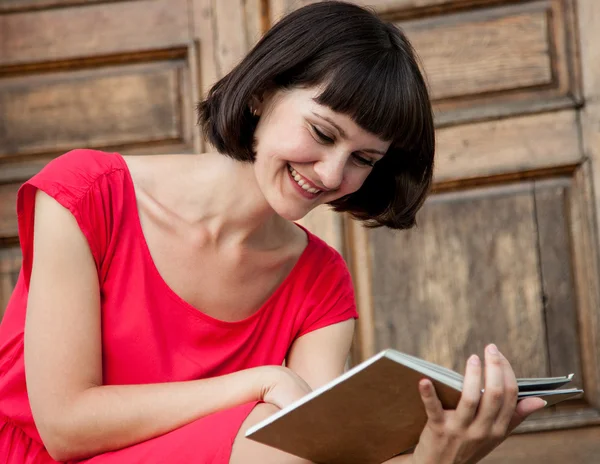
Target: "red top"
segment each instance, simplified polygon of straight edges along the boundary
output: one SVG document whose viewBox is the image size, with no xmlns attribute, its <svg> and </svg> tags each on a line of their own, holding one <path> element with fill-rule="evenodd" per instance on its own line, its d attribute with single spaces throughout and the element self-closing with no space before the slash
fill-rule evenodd
<svg viewBox="0 0 600 464">
<path fill-rule="evenodd" d="M 357 316 L 351 280 L 344 261 L 336 251 L 308 231 L 308 244 L 292 271 L 256 313 L 241 321 L 227 322 L 210 317 L 181 299 L 163 280 L 153 262 L 143 235 L 137 209 L 134 186 L 126 164 L 120 154 L 86 150 L 74 150 L 52 161 L 19 190 L 17 203 L 18 223 L 23 262 L 20 274 L 0 327 L 0 463 L 54 463 L 46 451 L 34 424 L 26 390 L 23 349 L 23 335 L 32 259 L 33 222 L 35 190 L 41 189 L 70 211 L 87 239 L 96 264 L 101 293 L 103 376 L 104 384 L 138 384 L 180 381 L 218 376 L 261 365 L 281 365 L 295 339 L 311 331 Z M 103 454 L 85 461 L 92 463 L 228 463 L 233 441 L 242 423 L 255 403 L 251 403 L 205 417 L 164 435 L 118 451 Z"/>
</svg>

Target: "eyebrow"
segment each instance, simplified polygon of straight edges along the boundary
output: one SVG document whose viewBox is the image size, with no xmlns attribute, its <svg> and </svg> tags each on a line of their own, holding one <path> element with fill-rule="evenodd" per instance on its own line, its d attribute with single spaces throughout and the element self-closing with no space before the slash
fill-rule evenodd
<svg viewBox="0 0 600 464">
<path fill-rule="evenodd" d="M 326 116 L 322 115 L 319 114 L 313 111 L 312 114 L 319 118 L 324 120 L 330 124 L 340 133 L 341 137 L 346 139 L 348 137 L 347 136 L 344 130 L 330 118 Z M 374 154 L 385 155 L 386 153 L 379 150 L 366 148 L 368 149 L 362 149 L 361 151 Z"/>
</svg>

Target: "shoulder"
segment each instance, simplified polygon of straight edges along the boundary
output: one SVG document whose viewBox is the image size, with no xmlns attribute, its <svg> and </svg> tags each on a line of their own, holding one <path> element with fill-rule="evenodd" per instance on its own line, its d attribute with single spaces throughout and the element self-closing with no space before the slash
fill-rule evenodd
<svg viewBox="0 0 600 464">
<path fill-rule="evenodd" d="M 306 234 L 308 238 L 308 243 L 306 251 L 309 255 L 314 264 L 316 264 L 326 270 L 336 269 L 341 272 L 347 272 L 347 266 L 345 261 L 340 252 L 326 242 L 325 241 L 302 226 L 297 224 Z"/>
<path fill-rule="evenodd" d="M 326 296 L 324 295 L 345 295 L 352 299 L 354 298 L 354 293 L 351 275 L 345 260 L 339 251 L 338 251 L 316 235 L 303 228 L 308 236 L 308 244 L 306 249 L 302 258 L 303 263 L 301 267 L 304 279 L 310 286 L 310 292 L 318 301 Z"/>
<path fill-rule="evenodd" d="M 309 239 L 305 260 L 302 266 L 301 308 L 298 313 L 298 319 L 302 321 L 297 333 L 297 338 L 309 332 L 350 319 L 358 317 L 352 279 L 345 261 L 339 252 L 317 236 L 307 231 Z"/>
<path fill-rule="evenodd" d="M 41 177 L 74 182 L 76 185 L 90 183 L 102 176 L 113 171 L 124 170 L 126 166 L 121 156 L 117 153 L 109 153 L 101 151 L 88 149 L 77 149 L 68 152 L 50 161 L 34 178 Z"/>
<path fill-rule="evenodd" d="M 44 168 L 25 183 L 21 190 L 34 189 L 41 190 L 70 209 L 88 193 L 94 185 L 98 184 L 100 180 L 104 180 L 112 173 L 120 173 L 118 185 L 121 188 L 126 166 L 120 154 L 87 149 L 77 149 L 68 152 L 50 161 Z"/>
<path fill-rule="evenodd" d="M 59 209 L 47 206 L 54 204 L 45 197 L 50 198 L 71 213 L 88 242 L 98 268 L 102 263 L 111 235 L 116 228 L 123 209 L 125 189 L 125 166 L 120 155 L 93 150 L 73 150 L 52 160 L 39 172 L 21 186 L 17 196 L 17 214 L 19 226 L 19 234 L 23 257 L 23 264 L 27 281 L 31 272 L 32 260 L 34 221 L 37 200 L 43 199 L 41 205 L 59 221 L 61 217 L 56 213 Z M 110 173 L 118 173 L 118 176 L 109 176 Z M 38 195 L 39 191 L 47 195 Z"/>
</svg>

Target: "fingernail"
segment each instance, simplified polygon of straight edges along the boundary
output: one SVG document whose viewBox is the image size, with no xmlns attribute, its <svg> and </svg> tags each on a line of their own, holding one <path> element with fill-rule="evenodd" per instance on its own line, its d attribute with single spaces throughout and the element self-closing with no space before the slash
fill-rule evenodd
<svg viewBox="0 0 600 464">
<path fill-rule="evenodd" d="M 495 355 L 499 355 L 499 352 L 495 344 L 490 344 L 488 347 L 488 352 L 491 354 Z"/>
<path fill-rule="evenodd" d="M 545 400 L 543 400 L 544 404 L 543 408 L 544 406 L 545 408 L 548 404 L 549 403 Z"/>
<path fill-rule="evenodd" d="M 480 365 L 480 360 L 478 356 L 474 354 L 469 357 L 468 362 L 470 364 L 476 366 Z"/>
</svg>

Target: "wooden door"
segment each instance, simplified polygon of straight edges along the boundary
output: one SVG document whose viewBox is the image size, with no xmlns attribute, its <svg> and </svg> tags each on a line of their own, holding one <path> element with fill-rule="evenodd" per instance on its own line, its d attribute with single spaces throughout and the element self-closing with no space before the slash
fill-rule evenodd
<svg viewBox="0 0 600 464">
<path fill-rule="evenodd" d="M 600 5 L 596 0 L 510 0 L 369 0 L 356 3 L 372 5 L 381 16 L 402 26 L 420 57 L 430 85 L 436 111 L 437 157 L 434 192 L 417 218 L 418 228 L 409 231 L 365 230 L 352 221 L 321 209 L 306 220 L 311 228 L 345 251 L 354 277 L 361 316 L 353 358 L 356 362 L 390 346 L 461 371 L 470 353 L 483 354 L 484 345 L 494 341 L 510 359 L 519 377 L 576 373 L 576 384 L 586 390 L 584 397 L 538 413 L 484 462 L 489 463 L 599 463 L 600 459 L 600 314 L 597 218 L 600 205 Z M 270 12 L 273 19 L 310 1 L 270 0 Z"/>
<path fill-rule="evenodd" d="M 194 107 L 199 98 L 217 78 L 231 68 L 262 32 L 261 2 L 234 0 L 143 0 L 121 1 L 83 0 L 0 0 L 0 319 L 16 280 L 20 265 L 15 208 L 16 193 L 20 184 L 35 173 L 52 158 L 70 149 L 83 147 L 118 151 L 124 154 L 200 152 L 204 146 L 195 123 Z"/>
</svg>

